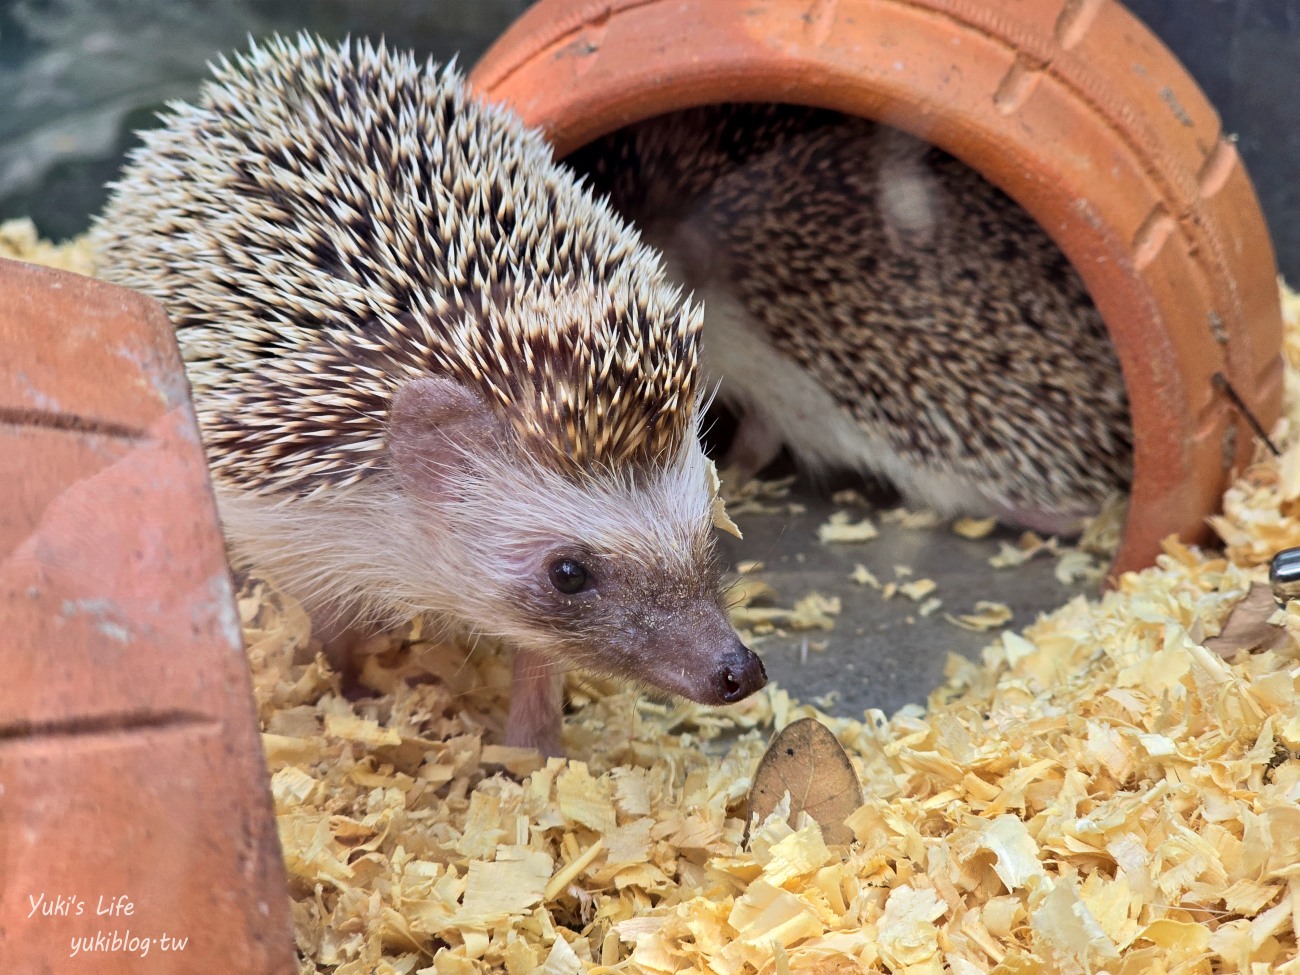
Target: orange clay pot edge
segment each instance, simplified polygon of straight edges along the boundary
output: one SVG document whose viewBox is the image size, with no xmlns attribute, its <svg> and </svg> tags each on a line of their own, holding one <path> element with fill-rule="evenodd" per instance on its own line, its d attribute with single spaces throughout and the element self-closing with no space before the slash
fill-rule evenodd
<svg viewBox="0 0 1300 975">
<path fill-rule="evenodd" d="M 0 619 L 5 620 L 0 698 L 4 743 L 0 829 L 7 853 L 0 902 L 6 972 L 70 971 L 69 938 L 131 930 L 185 939 L 172 964 L 161 948 L 143 965 L 151 971 L 236 971 L 250 975 L 289 975 L 296 970 L 288 893 L 235 602 L 207 468 L 172 327 L 157 302 L 127 289 L 67 272 L 0 258 L 0 363 L 0 459 Z M 142 971 L 137 952 L 99 949 L 91 971 L 112 975 Z M 33 917 L 30 897 L 81 899 L 86 915 Z M 126 898 L 133 916 L 89 914 L 97 899 Z"/>
<path fill-rule="evenodd" d="M 1216 115 L 1174 58 L 1119 4 L 1095 4 L 1087 23 L 1061 21 L 1069 10 L 1058 3 L 1032 4 L 1033 23 L 996 4 L 933 0 L 851 0 L 813 5 L 790 2 L 624 0 L 612 3 L 542 0 L 499 40 L 470 75 L 482 95 L 506 102 L 555 141 L 559 156 L 630 121 L 702 103 L 744 99 L 789 101 L 848 111 L 905 128 L 960 157 L 1013 196 L 1051 233 L 1084 277 L 1111 331 L 1125 371 L 1134 419 L 1135 474 L 1129 522 L 1114 567 L 1116 573 L 1151 563 L 1167 533 L 1199 541 L 1228 481 L 1224 459 L 1230 425 L 1239 444 L 1251 435 L 1209 383 L 1214 371 L 1224 370 L 1267 427 L 1279 416 L 1281 323 L 1272 252 L 1257 203 L 1231 144 L 1221 139 Z M 1106 58 L 1112 50 L 1137 61 L 1151 80 L 1139 88 Z M 1227 348 L 1217 343 L 1210 314 L 1217 315 Z M 893 45 L 891 60 L 878 55 L 883 38 Z M 1247 458 L 1237 449 L 1231 461 L 1238 468 Z"/>
</svg>

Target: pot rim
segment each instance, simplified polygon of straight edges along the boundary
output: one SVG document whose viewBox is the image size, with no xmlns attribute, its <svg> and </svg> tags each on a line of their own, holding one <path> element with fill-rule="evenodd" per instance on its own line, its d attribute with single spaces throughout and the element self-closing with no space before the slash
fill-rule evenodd
<svg viewBox="0 0 1300 975">
<path fill-rule="evenodd" d="M 484 56 L 469 78 L 481 96 L 508 104 L 529 124 L 542 128 L 560 156 L 624 125 L 671 111 L 726 101 L 792 102 L 855 114 L 900 127 L 961 159 L 1011 196 L 1049 233 L 1080 272 L 1115 342 L 1129 394 L 1134 440 L 1134 475 L 1128 521 L 1112 574 L 1151 564 L 1169 533 L 1200 541 L 1232 473 L 1249 461 L 1250 428 L 1211 381 L 1224 372 L 1267 429 L 1280 414 L 1282 325 L 1274 256 L 1254 190 L 1212 107 L 1171 53 L 1120 4 L 1094 0 L 1024 4 L 963 0 L 596 0 L 540 0 Z"/>
</svg>

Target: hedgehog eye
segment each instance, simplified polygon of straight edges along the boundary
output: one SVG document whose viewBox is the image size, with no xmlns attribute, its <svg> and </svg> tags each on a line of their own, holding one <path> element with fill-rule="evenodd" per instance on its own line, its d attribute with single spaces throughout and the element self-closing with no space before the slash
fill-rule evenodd
<svg viewBox="0 0 1300 975">
<path fill-rule="evenodd" d="M 550 564 L 549 571 L 549 579 L 554 588 L 565 595 L 574 595 L 588 588 L 591 580 L 588 570 L 581 564 L 573 559 L 561 558 Z"/>
</svg>

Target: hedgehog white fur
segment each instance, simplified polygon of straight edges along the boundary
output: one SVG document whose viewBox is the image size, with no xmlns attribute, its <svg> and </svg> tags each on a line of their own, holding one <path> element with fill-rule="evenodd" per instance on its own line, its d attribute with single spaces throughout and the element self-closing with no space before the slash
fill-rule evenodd
<svg viewBox="0 0 1300 975">
<path fill-rule="evenodd" d="M 106 277 L 159 298 L 175 323 L 233 557 L 269 574 L 302 601 L 331 643 L 426 612 L 455 630 L 502 639 L 516 650 L 508 742 L 559 750 L 559 668 L 570 665 L 639 680 L 703 702 L 739 700 L 766 680 L 759 659 L 741 644 L 725 616 L 713 550 L 711 483 L 697 436 L 699 312 L 666 280 L 659 259 L 605 204 L 594 199 L 508 111 L 475 101 L 458 73 L 363 41 L 333 46 L 304 36 L 272 41 L 220 64 L 195 105 L 173 104 L 162 128 L 145 133 L 93 231 Z"/>
</svg>

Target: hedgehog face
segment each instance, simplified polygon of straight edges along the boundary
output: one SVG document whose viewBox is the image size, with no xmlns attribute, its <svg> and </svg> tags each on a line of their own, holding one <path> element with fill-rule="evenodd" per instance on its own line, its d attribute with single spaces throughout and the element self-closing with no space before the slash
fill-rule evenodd
<svg viewBox="0 0 1300 975">
<path fill-rule="evenodd" d="M 739 641 L 726 615 L 715 551 L 707 463 L 695 437 L 688 437 L 672 457 L 633 469 L 596 470 L 573 476 L 537 462 L 471 392 L 449 380 L 431 379 L 410 384 L 395 397 L 389 442 L 396 479 L 413 504 L 427 553 L 409 580 L 411 605 L 462 619 L 468 627 L 581 668 L 637 680 L 703 703 L 720 704 L 740 700 L 766 683 L 761 661 Z M 418 578 L 428 579 L 422 594 Z"/>
<path fill-rule="evenodd" d="M 532 494 L 526 507 L 512 509 L 517 531 L 507 548 L 483 559 L 501 567 L 488 588 L 496 588 L 510 610 L 498 613 L 504 635 L 515 645 L 547 653 L 577 667 L 642 682 L 705 704 L 723 704 L 741 700 L 767 680 L 760 659 L 740 642 L 726 614 L 714 544 L 709 492 L 703 477 L 705 460 L 694 442 L 672 463 L 641 474 L 640 478 L 594 477 L 576 483 L 535 471 L 532 489 L 516 483 L 514 499 Z"/>
<path fill-rule="evenodd" d="M 556 655 L 579 667 L 643 682 L 705 704 L 735 703 L 763 685 L 766 677 L 760 659 L 741 643 L 729 621 L 720 595 L 721 586 L 708 519 L 698 519 L 679 525 L 679 543 L 665 550 L 661 540 L 636 531 L 596 545 L 565 541 L 548 547 L 540 537 L 527 555 L 534 570 L 515 588 L 522 626 L 513 640 Z M 602 537 L 608 526 L 605 514 L 591 507 L 587 519 L 565 526 L 569 534 Z"/>
</svg>

